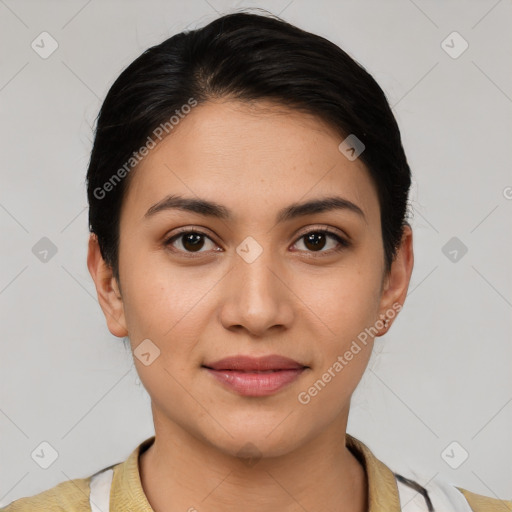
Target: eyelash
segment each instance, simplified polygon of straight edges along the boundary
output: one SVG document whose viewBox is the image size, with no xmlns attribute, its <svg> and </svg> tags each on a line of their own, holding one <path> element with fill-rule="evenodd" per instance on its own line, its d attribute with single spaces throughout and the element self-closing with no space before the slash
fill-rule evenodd
<svg viewBox="0 0 512 512">
<path fill-rule="evenodd" d="M 337 233 L 326 227 L 313 229 L 304 233 L 299 236 L 294 244 L 312 233 L 320 233 L 329 235 L 336 240 L 339 244 L 337 248 L 326 251 L 318 251 L 319 255 L 313 257 L 321 257 L 325 254 L 329 255 L 333 253 L 338 253 L 350 247 L 351 243 L 342 237 Z M 164 241 L 164 246 L 167 247 L 171 246 L 173 242 L 180 238 L 183 234 L 195 234 L 207 237 L 215 243 L 205 232 L 191 228 L 183 228 Z M 199 257 L 204 251 L 195 253 L 183 251 L 182 250 L 170 249 L 174 252 L 178 252 L 187 255 L 184 257 L 194 258 Z M 315 251 L 305 251 L 308 252 L 315 254 Z M 298 251 L 301 252 L 306 252 L 304 251 Z"/>
</svg>

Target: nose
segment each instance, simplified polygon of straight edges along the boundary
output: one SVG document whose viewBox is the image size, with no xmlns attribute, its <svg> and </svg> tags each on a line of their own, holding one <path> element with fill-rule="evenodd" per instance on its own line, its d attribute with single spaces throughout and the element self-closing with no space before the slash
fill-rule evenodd
<svg viewBox="0 0 512 512">
<path fill-rule="evenodd" d="M 284 330 L 290 328 L 294 317 L 293 301 L 295 296 L 290 287 L 290 279 L 288 273 L 272 257 L 270 250 L 266 249 L 253 261 L 242 258 L 235 258 L 234 266 L 224 281 L 223 295 L 224 299 L 221 305 L 220 318 L 224 328 L 231 330 L 245 330 L 255 337 L 261 337 L 267 335 L 270 330 Z"/>
</svg>

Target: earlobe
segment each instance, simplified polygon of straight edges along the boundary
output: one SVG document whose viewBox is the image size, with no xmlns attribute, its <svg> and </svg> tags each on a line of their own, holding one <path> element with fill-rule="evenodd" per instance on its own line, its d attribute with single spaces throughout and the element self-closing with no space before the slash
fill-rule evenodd
<svg viewBox="0 0 512 512">
<path fill-rule="evenodd" d="M 88 246 L 87 265 L 90 273 L 95 285 L 100 306 L 105 316 L 108 328 L 113 335 L 119 337 L 124 337 L 128 335 L 124 312 L 124 305 L 119 285 L 113 274 L 112 269 L 104 260 L 101 254 L 96 234 L 92 233 L 90 236 Z"/>
<path fill-rule="evenodd" d="M 378 336 L 384 335 L 390 328 L 395 318 L 402 308 L 406 298 L 412 272 L 414 263 L 413 244 L 413 238 L 412 229 L 408 223 L 404 227 L 401 243 L 384 284 L 380 302 L 379 317 L 383 325 L 379 332 Z"/>
</svg>

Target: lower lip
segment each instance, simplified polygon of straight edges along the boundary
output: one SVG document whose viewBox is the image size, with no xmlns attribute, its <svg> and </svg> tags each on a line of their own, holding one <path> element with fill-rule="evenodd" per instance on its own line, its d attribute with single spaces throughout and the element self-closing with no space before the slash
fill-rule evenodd
<svg viewBox="0 0 512 512">
<path fill-rule="evenodd" d="M 248 396 L 267 396 L 275 393 L 283 388 L 295 380 L 301 375 L 305 368 L 281 370 L 273 372 L 257 373 L 244 372 L 231 370 L 215 370 L 206 368 L 210 374 L 227 387 L 241 395 Z"/>
</svg>

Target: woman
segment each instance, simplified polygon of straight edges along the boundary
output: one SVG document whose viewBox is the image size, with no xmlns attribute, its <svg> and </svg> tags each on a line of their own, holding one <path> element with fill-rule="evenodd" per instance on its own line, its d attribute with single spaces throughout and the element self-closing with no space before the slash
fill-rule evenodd
<svg viewBox="0 0 512 512">
<path fill-rule="evenodd" d="M 36 496 L 16 500 L 3 510 L 147 512 L 258 510 L 272 511 L 325 510 L 352 512 L 511 510 L 512 503 L 480 496 L 437 479 L 425 488 L 408 476 L 395 474 L 360 441 L 346 433 L 350 400 L 367 366 L 375 337 L 386 334 L 404 303 L 413 267 L 412 231 L 406 216 L 411 176 L 397 125 L 383 92 L 371 76 L 335 44 L 274 18 L 244 13 L 222 16 L 204 28 L 176 35 L 143 53 L 116 79 L 101 108 L 87 177 L 90 230 L 88 265 L 111 334 L 129 339 L 137 371 L 151 398 L 155 435 L 138 446 L 127 459 L 85 478 L 65 482 Z"/>
</svg>

